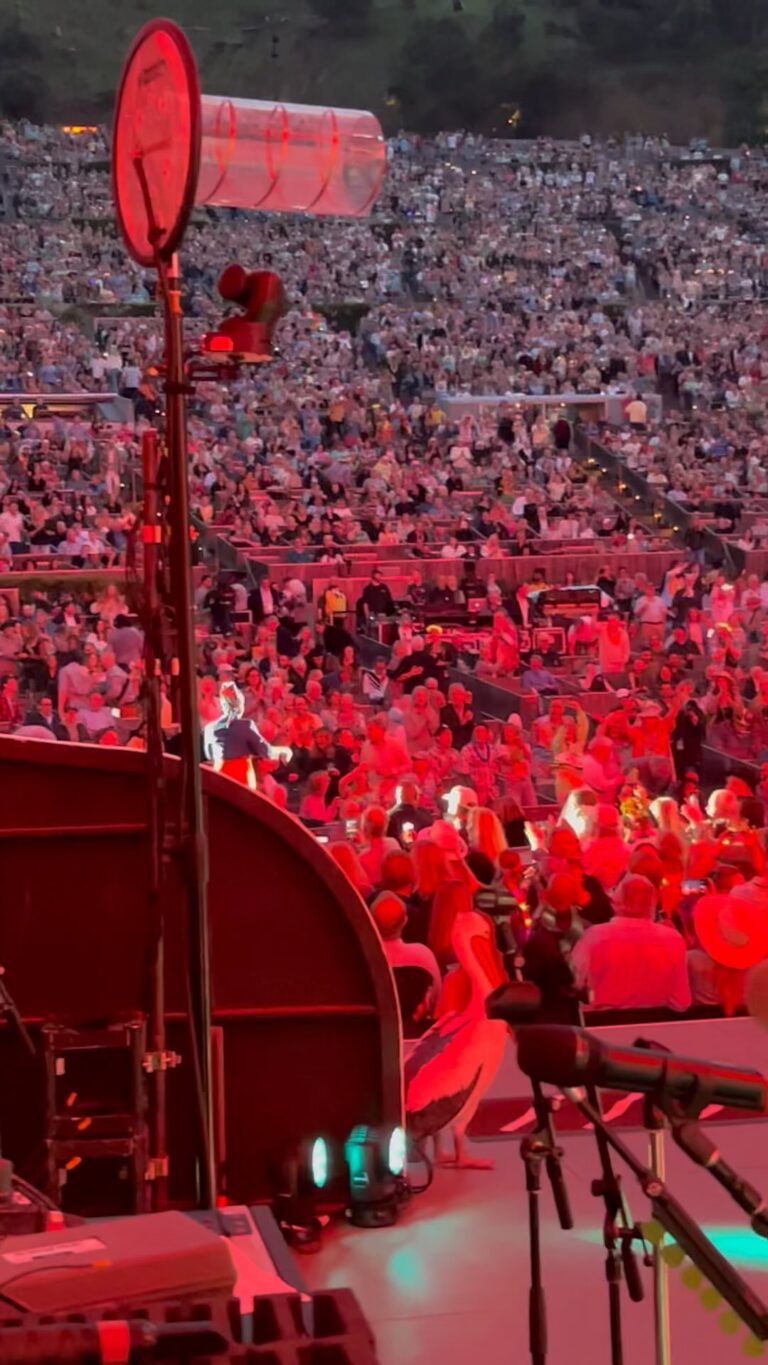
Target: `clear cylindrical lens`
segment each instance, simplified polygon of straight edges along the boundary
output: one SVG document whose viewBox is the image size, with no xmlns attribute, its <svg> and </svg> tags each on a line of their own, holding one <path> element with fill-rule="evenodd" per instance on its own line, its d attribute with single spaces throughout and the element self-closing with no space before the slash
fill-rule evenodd
<svg viewBox="0 0 768 1365">
<path fill-rule="evenodd" d="M 386 160 L 385 142 L 377 119 L 369 112 L 218 97 L 202 96 L 202 154 L 196 201 L 198 205 L 227 206 L 277 212 L 310 212 L 314 215 L 362 216 L 370 211 L 382 182 Z"/>
</svg>

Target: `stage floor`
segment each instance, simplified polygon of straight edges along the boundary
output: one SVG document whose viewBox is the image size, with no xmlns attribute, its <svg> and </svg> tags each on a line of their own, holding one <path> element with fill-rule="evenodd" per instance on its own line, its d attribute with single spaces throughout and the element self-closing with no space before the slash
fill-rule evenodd
<svg viewBox="0 0 768 1365">
<path fill-rule="evenodd" d="M 493 1173 L 438 1170 L 432 1188 L 407 1208 L 395 1228 L 364 1231 L 341 1225 L 330 1228 L 320 1254 L 302 1259 L 300 1267 L 312 1288 L 347 1285 L 356 1292 L 375 1332 L 382 1365 L 522 1365 L 528 1358 L 527 1323 L 528 1261 L 527 1208 L 518 1141 L 512 1138 L 472 1144 L 476 1154 L 496 1159 Z M 542 1199 L 544 1276 L 549 1311 L 549 1365 L 607 1365 L 610 1360 L 607 1302 L 601 1238 L 601 1204 L 590 1194 L 590 1181 L 599 1174 L 595 1144 L 590 1134 L 567 1134 L 561 1139 L 576 1228 L 565 1234 L 558 1227 L 546 1178 Z M 758 1294 L 768 1302 L 768 1243 L 751 1233 L 744 1216 L 708 1174 L 692 1166 L 667 1140 L 668 1186 Z M 675 1271 L 671 1271 L 672 1359 L 675 1365 L 724 1365 L 742 1360 L 746 1328 L 729 1337 L 717 1324 L 727 1305 L 708 1312 Z M 708 1135 L 722 1145 L 723 1156 L 762 1191 L 768 1193 L 768 1121 L 707 1125 Z M 647 1299 L 640 1305 L 630 1303 L 622 1288 L 625 1365 L 654 1365 L 652 1271 L 642 1269 Z M 623 1181 L 634 1217 L 645 1219 L 648 1207 L 629 1173 Z M 639 1154 L 645 1155 L 645 1135 L 630 1130 L 622 1134 Z"/>
</svg>

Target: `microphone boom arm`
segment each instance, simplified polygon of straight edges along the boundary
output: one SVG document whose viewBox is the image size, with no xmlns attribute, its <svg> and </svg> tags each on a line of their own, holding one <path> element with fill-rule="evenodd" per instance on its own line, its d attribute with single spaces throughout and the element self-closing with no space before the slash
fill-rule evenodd
<svg viewBox="0 0 768 1365">
<path fill-rule="evenodd" d="M 590 1103 L 581 1090 L 568 1088 L 564 1091 L 587 1120 L 601 1131 L 608 1143 L 634 1174 L 651 1204 L 654 1218 L 676 1242 L 759 1341 L 768 1340 L 768 1309 L 739 1274 L 723 1257 L 665 1185 L 604 1122 L 598 1110 Z"/>
</svg>

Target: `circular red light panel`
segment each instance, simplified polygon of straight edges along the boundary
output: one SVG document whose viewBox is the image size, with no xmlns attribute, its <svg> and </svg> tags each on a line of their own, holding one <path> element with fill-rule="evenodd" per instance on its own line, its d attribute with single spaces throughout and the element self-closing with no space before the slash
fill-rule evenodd
<svg viewBox="0 0 768 1365">
<path fill-rule="evenodd" d="M 176 24 L 160 18 L 145 25 L 135 39 L 127 57 L 117 97 L 113 138 L 112 173 L 114 198 L 119 227 L 129 253 L 142 267 L 156 264 L 156 252 L 167 261 L 179 247 L 193 206 L 199 176 L 201 145 L 201 100 L 196 64 L 186 36 Z"/>
</svg>

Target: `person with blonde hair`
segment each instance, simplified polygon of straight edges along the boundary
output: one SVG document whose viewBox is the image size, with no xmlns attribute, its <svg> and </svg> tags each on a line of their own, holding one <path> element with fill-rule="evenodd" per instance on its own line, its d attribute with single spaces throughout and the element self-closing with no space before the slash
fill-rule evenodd
<svg viewBox="0 0 768 1365">
<path fill-rule="evenodd" d="M 301 819 L 326 824 L 334 819 L 339 801 L 338 795 L 328 801 L 328 793 L 331 783 L 330 774 L 325 770 L 320 769 L 309 774 L 306 793 L 301 801 L 299 813 Z"/>
<path fill-rule="evenodd" d="M 678 804 L 674 798 L 667 796 L 661 796 L 654 799 L 650 805 L 650 811 L 656 822 L 659 834 L 656 841 L 658 847 L 659 838 L 664 835 L 673 835 L 678 841 L 683 851 L 688 847 L 688 832 L 681 816 Z"/>
<path fill-rule="evenodd" d="M 381 879 L 382 862 L 388 853 L 399 851 L 400 846 L 397 840 L 386 835 L 386 831 L 388 819 L 386 811 L 381 806 L 373 805 L 365 810 L 360 821 L 360 831 L 363 842 L 360 853 L 360 860 L 365 873 L 373 886 L 379 886 Z"/>
<path fill-rule="evenodd" d="M 466 833 L 470 850 L 484 853 L 497 868 L 501 853 L 507 849 L 508 845 L 503 826 L 497 814 L 488 807 L 478 806 L 468 811 Z"/>
<path fill-rule="evenodd" d="M 453 874 L 447 853 L 433 839 L 421 838 L 415 842 L 411 854 L 414 871 L 414 887 L 408 899 L 408 921 L 404 934 L 406 941 L 428 942 L 430 921 L 434 899 L 439 887 L 453 879 Z"/>
<path fill-rule="evenodd" d="M 356 851 L 350 842 L 342 841 L 335 841 L 327 844 L 327 851 L 337 864 L 348 880 L 364 899 L 371 894 L 373 887 L 366 875 Z"/>
</svg>

